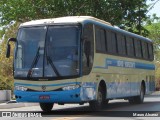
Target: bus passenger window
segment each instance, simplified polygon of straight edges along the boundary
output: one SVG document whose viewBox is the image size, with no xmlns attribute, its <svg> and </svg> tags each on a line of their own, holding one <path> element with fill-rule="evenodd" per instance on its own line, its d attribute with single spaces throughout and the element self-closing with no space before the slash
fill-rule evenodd
<svg viewBox="0 0 160 120">
<path fill-rule="evenodd" d="M 118 50 L 117 49 L 117 40 L 116 33 L 111 32 L 111 36 L 112 46 L 112 53 L 116 54 Z"/>
<path fill-rule="evenodd" d="M 126 47 L 126 37 L 124 36 L 121 37 L 122 47 L 122 54 L 125 55 L 127 54 Z"/>
<path fill-rule="evenodd" d="M 147 43 L 146 42 L 142 42 L 142 49 L 143 57 L 144 59 L 148 59 L 148 55 L 149 57 L 148 52 Z"/>
<path fill-rule="evenodd" d="M 118 54 L 121 55 L 126 55 L 126 46 L 125 37 L 120 34 L 117 34 L 117 40 L 118 50 Z"/>
<path fill-rule="evenodd" d="M 106 31 L 106 39 L 107 37 L 106 42 L 107 52 L 110 53 L 112 53 L 112 45 L 111 36 L 111 32 L 110 31 Z"/>
<path fill-rule="evenodd" d="M 131 57 L 134 57 L 135 56 L 134 51 L 134 46 L 133 39 L 129 37 L 128 36 L 126 40 L 127 46 L 127 55 Z"/>
<path fill-rule="evenodd" d="M 114 54 L 116 54 L 118 51 L 117 44 L 117 40 L 116 33 L 110 31 L 106 31 L 107 37 L 106 35 L 107 41 L 107 52 Z"/>
<path fill-rule="evenodd" d="M 135 54 L 137 58 L 142 58 L 142 52 L 141 41 L 137 39 L 134 39 L 135 50 Z"/>
<path fill-rule="evenodd" d="M 149 59 L 152 60 L 154 59 L 153 52 L 153 45 L 149 43 L 148 42 L 148 47 L 149 55 Z"/>
<path fill-rule="evenodd" d="M 105 53 L 106 51 L 106 47 L 105 44 L 106 46 L 105 41 L 105 31 L 102 29 L 98 27 L 96 27 L 96 33 L 95 31 L 96 41 L 96 52 Z"/>
</svg>

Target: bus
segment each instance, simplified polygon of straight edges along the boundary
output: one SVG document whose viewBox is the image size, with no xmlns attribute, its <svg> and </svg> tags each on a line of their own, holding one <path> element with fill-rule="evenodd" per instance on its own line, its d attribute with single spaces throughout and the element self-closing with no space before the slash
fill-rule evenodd
<svg viewBox="0 0 160 120">
<path fill-rule="evenodd" d="M 93 110 L 98 110 L 108 103 L 109 100 L 118 99 L 123 99 L 127 100 L 132 104 L 139 104 L 144 102 L 144 95 L 152 93 L 155 89 L 155 78 L 154 74 L 155 70 L 154 59 L 153 44 L 150 39 L 131 33 L 113 26 L 109 23 L 99 19 L 89 16 L 67 16 L 69 17 L 64 17 L 49 19 L 35 20 L 23 23 L 19 27 L 17 37 L 8 39 L 6 57 L 10 57 L 10 41 L 15 43 L 13 72 L 14 78 L 14 92 L 17 102 L 37 102 L 43 111 L 51 111 L 54 104 L 62 105 L 72 103 L 76 103 L 81 105 L 88 102 L 90 107 Z"/>
</svg>

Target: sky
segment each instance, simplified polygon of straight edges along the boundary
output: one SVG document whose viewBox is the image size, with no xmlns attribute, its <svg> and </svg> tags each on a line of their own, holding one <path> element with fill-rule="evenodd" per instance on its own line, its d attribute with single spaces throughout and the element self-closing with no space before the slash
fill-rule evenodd
<svg viewBox="0 0 160 120">
<path fill-rule="evenodd" d="M 155 7 L 151 9 L 148 13 L 148 15 L 152 15 L 152 14 L 156 13 L 157 17 L 160 17 L 160 0 L 153 6 Z M 150 1 L 152 0 L 148 0 L 147 3 L 147 4 L 154 3 Z M 154 2 L 156 1 L 158 0 L 154 0 Z"/>
</svg>

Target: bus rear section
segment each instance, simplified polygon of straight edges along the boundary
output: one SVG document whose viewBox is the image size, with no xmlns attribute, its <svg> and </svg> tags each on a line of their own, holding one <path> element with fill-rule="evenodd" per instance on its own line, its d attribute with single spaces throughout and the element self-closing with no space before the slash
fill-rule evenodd
<svg viewBox="0 0 160 120">
<path fill-rule="evenodd" d="M 155 78 L 154 74 L 155 70 L 154 59 L 153 45 L 152 41 L 147 38 L 131 33 L 127 32 L 123 30 L 101 24 L 93 24 L 95 33 L 95 55 L 93 72 L 97 77 L 97 81 L 103 81 L 101 82 L 106 84 L 103 87 L 103 94 L 105 95 L 102 97 L 108 100 L 117 99 L 128 99 L 131 104 L 142 103 L 143 103 L 144 97 L 145 94 L 149 94 L 155 91 Z"/>
</svg>

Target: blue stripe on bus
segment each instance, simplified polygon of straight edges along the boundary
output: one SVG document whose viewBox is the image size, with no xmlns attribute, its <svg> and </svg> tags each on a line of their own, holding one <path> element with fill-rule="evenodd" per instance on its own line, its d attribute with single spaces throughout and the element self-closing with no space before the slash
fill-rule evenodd
<svg viewBox="0 0 160 120">
<path fill-rule="evenodd" d="M 153 64 L 148 64 L 140 63 L 136 62 L 135 66 L 136 65 L 135 67 L 140 69 L 144 69 L 155 70 L 155 65 Z"/>
<path fill-rule="evenodd" d="M 25 86 L 30 86 L 39 87 L 43 85 L 33 84 L 28 84 L 15 82 L 14 85 Z M 70 82 L 68 83 L 57 84 L 53 84 L 45 85 L 46 86 L 61 86 L 65 85 L 76 84 L 78 82 Z"/>
<path fill-rule="evenodd" d="M 96 66 L 93 68 L 97 68 L 108 69 L 108 66 L 118 67 L 129 68 L 144 69 L 151 70 L 155 70 L 155 65 L 153 64 L 149 64 L 138 62 L 126 61 L 122 60 L 110 59 L 107 58 L 105 62 L 105 66 Z"/>
</svg>

